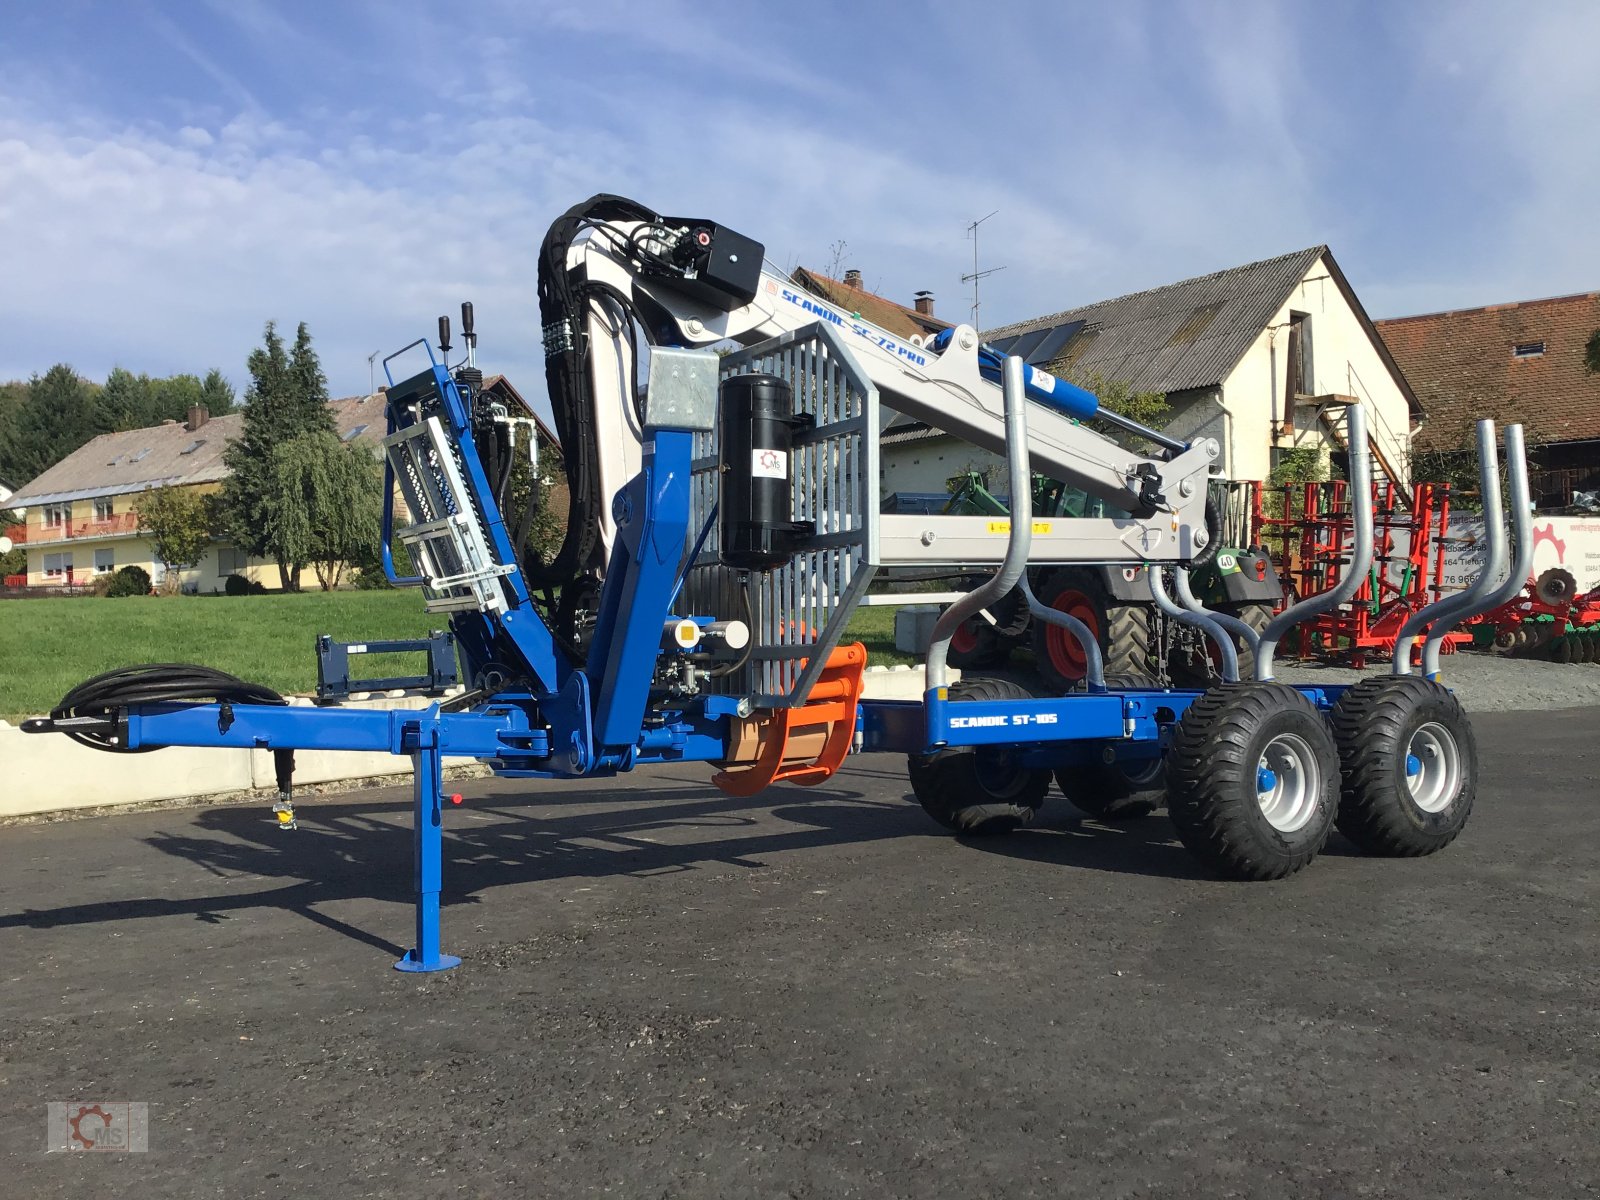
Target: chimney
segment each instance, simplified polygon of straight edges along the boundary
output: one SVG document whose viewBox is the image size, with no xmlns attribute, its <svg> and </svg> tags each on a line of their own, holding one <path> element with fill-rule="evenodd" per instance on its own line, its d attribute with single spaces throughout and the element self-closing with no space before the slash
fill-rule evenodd
<svg viewBox="0 0 1600 1200">
<path fill-rule="evenodd" d="M 843 282 L 844 286 L 860 290 L 863 288 L 861 272 L 857 269 L 847 269 L 844 276 Z"/>
<path fill-rule="evenodd" d="M 192 432 L 206 424 L 209 419 L 209 411 L 207 406 L 199 403 L 188 406 L 186 428 Z"/>
<path fill-rule="evenodd" d="M 917 314 L 933 317 L 934 296 L 932 292 L 925 290 L 914 293 L 914 307 Z"/>
</svg>

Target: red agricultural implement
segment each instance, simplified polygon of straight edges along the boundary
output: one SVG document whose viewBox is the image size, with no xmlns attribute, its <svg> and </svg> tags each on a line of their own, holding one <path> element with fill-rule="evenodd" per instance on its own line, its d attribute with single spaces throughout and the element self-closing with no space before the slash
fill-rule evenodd
<svg viewBox="0 0 1600 1200">
<path fill-rule="evenodd" d="M 1407 489 L 1389 480 L 1373 484 L 1375 531 L 1374 557 L 1366 578 L 1348 601 L 1298 627 L 1288 649 L 1303 656 L 1344 661 L 1363 669 L 1369 658 L 1391 656 L 1401 627 L 1412 614 L 1439 597 L 1449 536 L 1450 496 L 1449 485 L 1421 483 Z M 1351 557 L 1354 536 L 1348 483 L 1342 481 L 1290 483 L 1267 489 L 1254 484 L 1256 531 L 1252 540 L 1270 548 L 1288 602 L 1336 586 Z M 1440 648 L 1448 654 L 1470 639 L 1466 633 L 1450 633 Z"/>
<path fill-rule="evenodd" d="M 1514 599 L 1486 614 L 1467 629 L 1478 641 L 1489 642 L 1501 653 L 1550 659 L 1559 663 L 1600 661 L 1600 588 L 1580 595 L 1576 578 L 1566 568 L 1554 567 L 1543 572 Z"/>
</svg>

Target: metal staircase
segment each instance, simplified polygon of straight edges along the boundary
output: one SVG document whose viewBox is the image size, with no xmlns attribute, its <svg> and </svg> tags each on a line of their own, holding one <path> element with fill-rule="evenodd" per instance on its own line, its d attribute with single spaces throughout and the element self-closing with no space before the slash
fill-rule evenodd
<svg viewBox="0 0 1600 1200">
<path fill-rule="evenodd" d="M 1404 467 L 1404 447 L 1395 438 L 1372 405 L 1361 405 L 1367 414 L 1370 434 L 1368 442 L 1372 457 L 1374 483 L 1380 486 L 1390 481 L 1398 485 L 1397 490 L 1409 507 L 1410 501 L 1409 476 Z M 1356 397 L 1339 393 L 1308 398 L 1307 404 L 1315 404 L 1316 424 L 1326 431 L 1339 449 L 1347 451 L 1349 447 L 1349 409 L 1362 402 Z"/>
</svg>

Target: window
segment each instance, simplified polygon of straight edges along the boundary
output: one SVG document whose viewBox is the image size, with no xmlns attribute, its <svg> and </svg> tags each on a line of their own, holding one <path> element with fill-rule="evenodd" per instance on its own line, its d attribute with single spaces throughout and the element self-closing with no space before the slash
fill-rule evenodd
<svg viewBox="0 0 1600 1200">
<path fill-rule="evenodd" d="M 43 523 L 46 528 L 60 528 L 66 525 L 71 519 L 71 504 L 48 504 L 43 507 Z"/>
<path fill-rule="evenodd" d="M 111 497 L 99 497 L 94 500 L 94 520 L 99 521 L 109 521 L 114 516 L 114 505 Z"/>
<path fill-rule="evenodd" d="M 342 441 L 349 442 L 360 436 L 369 427 L 368 424 L 362 424 L 355 427 L 343 436 Z"/>
<path fill-rule="evenodd" d="M 218 550 L 218 575 L 225 576 L 232 574 L 243 574 L 248 566 L 248 556 L 243 552 L 233 547 L 223 547 Z"/>
<path fill-rule="evenodd" d="M 1546 343 L 1542 340 L 1517 343 L 1513 348 L 1513 356 L 1517 359 L 1535 358 L 1544 355 L 1546 348 Z"/>
<path fill-rule="evenodd" d="M 129 458 L 129 463 L 136 463 L 141 461 L 151 453 L 151 448 L 144 448 Z"/>
<path fill-rule="evenodd" d="M 115 569 L 115 552 L 113 548 L 97 548 L 94 552 L 94 572 L 98 575 L 109 573 Z"/>
<path fill-rule="evenodd" d="M 72 555 L 68 553 L 55 553 L 44 555 L 43 563 L 44 567 L 44 574 L 47 579 L 63 579 L 71 576 L 72 564 Z"/>
<path fill-rule="evenodd" d="M 206 443 L 206 439 L 201 438 L 194 441 L 181 451 L 181 455 L 188 455 L 194 453 Z"/>
</svg>

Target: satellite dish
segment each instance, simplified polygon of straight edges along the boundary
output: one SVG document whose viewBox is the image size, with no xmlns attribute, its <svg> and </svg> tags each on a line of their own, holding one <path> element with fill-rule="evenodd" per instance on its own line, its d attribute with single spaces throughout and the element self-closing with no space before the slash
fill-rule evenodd
<svg viewBox="0 0 1600 1200">
<path fill-rule="evenodd" d="M 0 536 L 0 554 L 8 553 L 15 547 L 10 537 Z"/>
</svg>

